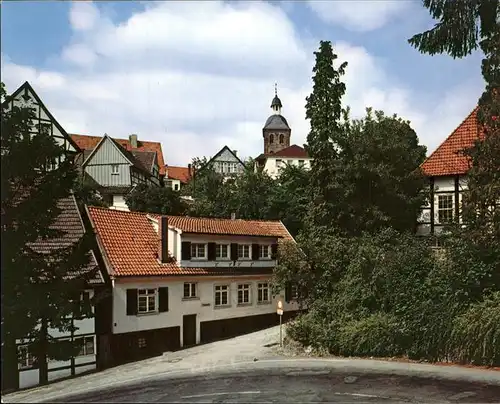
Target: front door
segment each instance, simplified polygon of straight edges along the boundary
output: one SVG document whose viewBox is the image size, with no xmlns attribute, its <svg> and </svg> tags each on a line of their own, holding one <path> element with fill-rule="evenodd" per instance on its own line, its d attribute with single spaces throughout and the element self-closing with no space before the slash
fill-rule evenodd
<svg viewBox="0 0 500 404">
<path fill-rule="evenodd" d="M 191 315 L 183 315 L 183 347 L 191 346 L 196 344 L 196 313 Z"/>
</svg>

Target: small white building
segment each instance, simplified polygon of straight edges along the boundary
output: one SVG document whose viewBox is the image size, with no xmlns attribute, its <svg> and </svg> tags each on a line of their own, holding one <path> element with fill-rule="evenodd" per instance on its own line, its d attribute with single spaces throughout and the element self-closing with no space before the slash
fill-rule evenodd
<svg viewBox="0 0 500 404">
<path fill-rule="evenodd" d="M 470 167 L 470 160 L 463 154 L 463 150 L 472 147 L 475 141 L 480 138 L 480 130 L 477 119 L 478 108 L 475 108 L 465 119 L 424 162 L 421 166 L 422 171 L 428 178 L 430 195 L 428 204 L 422 207 L 422 212 L 418 220 L 417 231 L 418 235 L 435 237 L 435 246 L 439 248 L 441 244 L 439 236 L 446 225 L 452 222 L 460 223 L 461 219 L 462 192 L 467 189 L 466 175 Z"/>
<path fill-rule="evenodd" d="M 270 177 L 274 179 L 278 177 L 281 169 L 288 165 L 299 166 L 310 170 L 312 160 L 308 155 L 305 149 L 297 145 L 292 145 L 275 153 L 267 154 L 262 154 L 255 159 L 255 170 L 262 170 L 267 173 Z"/>
<path fill-rule="evenodd" d="M 151 215 L 135 212 L 126 212 L 88 206 L 88 215 L 96 233 L 99 248 L 112 281 L 112 334 L 110 340 L 110 349 L 115 363 L 139 359 L 188 346 L 233 336 L 278 324 L 279 319 L 276 313 L 277 299 L 284 299 L 285 319 L 297 312 L 298 307 L 291 287 L 278 296 L 273 296 L 271 288 L 272 273 L 275 266 L 278 241 L 283 239 L 294 240 L 280 221 L 249 221 L 234 219 L 222 219 Z"/>
</svg>

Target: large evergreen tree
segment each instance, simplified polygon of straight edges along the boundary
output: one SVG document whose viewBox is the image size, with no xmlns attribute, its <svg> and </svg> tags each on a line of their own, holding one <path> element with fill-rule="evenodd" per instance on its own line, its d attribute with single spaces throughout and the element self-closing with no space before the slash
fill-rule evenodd
<svg viewBox="0 0 500 404">
<path fill-rule="evenodd" d="M 346 86 L 341 80 L 348 62 L 343 62 L 337 69 L 334 65 L 338 57 L 333 51 L 331 42 L 321 40 L 319 50 L 315 52 L 316 63 L 313 69 L 313 90 L 306 100 L 306 119 L 310 120 L 311 129 L 307 137 L 309 156 L 313 159 L 311 164 L 310 191 L 312 199 L 310 209 L 310 225 L 315 226 L 324 226 L 328 228 L 335 226 L 334 220 L 337 208 L 336 201 L 340 190 L 332 186 L 331 179 L 340 168 L 337 151 L 343 147 L 345 142 L 344 125 L 341 121 L 344 111 L 342 107 L 341 100 L 346 90 Z"/>
<path fill-rule="evenodd" d="M 1 136 L 1 213 L 2 335 L 2 389 L 16 385 L 18 360 L 17 356 L 16 339 L 27 339 L 30 351 L 37 357 L 41 383 L 47 382 L 47 358 L 69 359 L 78 348 L 70 343 L 63 345 L 52 338 L 47 330 L 71 331 L 73 326 L 69 318 L 76 309 L 85 315 L 91 315 L 90 301 L 80 301 L 80 295 L 86 280 L 81 276 L 89 267 L 90 234 L 70 244 L 62 242 L 66 235 L 52 226 L 61 212 L 59 203 L 70 195 L 77 173 L 70 158 L 66 158 L 64 149 L 49 135 L 42 133 L 35 134 L 34 113 L 31 108 L 10 107 L 3 84 L 1 90 L 2 105 Z"/>
</svg>

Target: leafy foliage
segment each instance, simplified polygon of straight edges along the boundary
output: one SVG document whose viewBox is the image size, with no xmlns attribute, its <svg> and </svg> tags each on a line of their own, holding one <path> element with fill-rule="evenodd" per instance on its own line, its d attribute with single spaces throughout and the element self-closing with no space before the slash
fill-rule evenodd
<svg viewBox="0 0 500 404">
<path fill-rule="evenodd" d="M 64 331 L 75 330 L 69 318 L 75 307 L 90 317 L 91 312 L 90 302 L 80 302 L 80 293 L 86 283 L 80 275 L 89 263 L 89 251 L 91 247 L 91 239 L 89 234 L 73 244 L 57 249 L 40 248 L 40 241 L 50 242 L 64 236 L 63 232 L 50 227 L 61 212 L 57 204 L 61 200 L 69 196 L 77 175 L 72 160 L 50 135 L 36 132 L 34 111 L 30 108 L 10 107 L 6 101 L 2 106 L 1 137 L 1 187 L 2 209 L 1 215 L 2 229 L 1 257 L 2 279 L 2 354 L 3 376 L 17 375 L 16 339 L 30 339 L 30 349 L 38 356 L 41 382 L 47 382 L 47 355 L 50 359 L 54 350 L 67 359 L 73 354 L 73 348 L 63 352 L 55 348 L 56 342 L 47 332 L 49 328 Z M 2 84 L 1 99 L 9 101 Z"/>
<path fill-rule="evenodd" d="M 154 213 L 168 215 L 181 215 L 185 214 L 187 207 L 185 203 L 181 200 L 179 192 L 174 190 L 170 187 L 160 187 L 143 184 L 139 184 L 125 197 L 125 201 L 130 210 L 135 211 Z"/>
</svg>

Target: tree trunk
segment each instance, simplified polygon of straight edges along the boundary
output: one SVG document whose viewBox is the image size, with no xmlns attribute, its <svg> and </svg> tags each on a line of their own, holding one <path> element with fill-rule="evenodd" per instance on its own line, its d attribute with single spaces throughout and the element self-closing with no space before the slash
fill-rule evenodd
<svg viewBox="0 0 500 404">
<path fill-rule="evenodd" d="M 3 332 L 1 350 L 1 390 L 4 394 L 19 388 L 19 378 L 18 363 L 16 342 L 14 338 L 6 335 Z"/>
<path fill-rule="evenodd" d="M 48 365 L 47 361 L 48 343 L 48 335 L 47 322 L 46 318 L 41 318 L 41 333 L 40 346 L 38 352 L 39 377 L 39 385 L 48 384 Z"/>
</svg>

